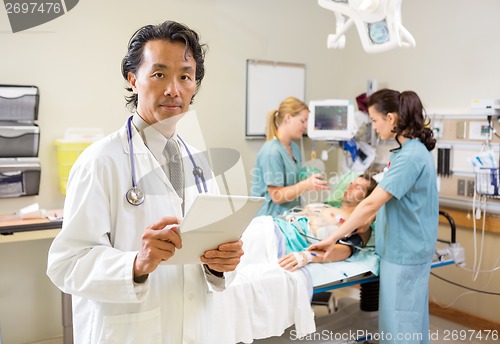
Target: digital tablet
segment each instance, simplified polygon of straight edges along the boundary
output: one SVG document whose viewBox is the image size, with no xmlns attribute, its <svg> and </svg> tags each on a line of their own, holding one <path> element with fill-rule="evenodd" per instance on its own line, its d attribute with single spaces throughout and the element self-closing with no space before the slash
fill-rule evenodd
<svg viewBox="0 0 500 344">
<path fill-rule="evenodd" d="M 256 214 L 264 202 L 264 198 L 260 197 L 200 194 L 195 200 L 182 221 L 179 226 L 182 240 L 182 249 L 176 251 L 173 257 L 161 264 L 197 264 L 201 263 L 200 258 L 206 250 L 216 249 L 220 244 L 239 240 L 244 231 Z"/>
</svg>

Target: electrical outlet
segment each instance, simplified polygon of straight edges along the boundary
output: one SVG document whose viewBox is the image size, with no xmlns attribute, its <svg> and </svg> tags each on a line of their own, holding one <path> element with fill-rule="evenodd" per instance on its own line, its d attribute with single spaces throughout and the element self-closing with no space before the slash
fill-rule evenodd
<svg viewBox="0 0 500 344">
<path fill-rule="evenodd" d="M 467 183 L 467 197 L 474 197 L 474 192 L 475 184 L 474 180 L 468 180 Z"/>
<path fill-rule="evenodd" d="M 461 196 L 465 196 L 465 188 L 466 186 L 465 181 L 464 179 L 460 179 L 458 180 L 457 189 L 457 195 Z"/>
</svg>

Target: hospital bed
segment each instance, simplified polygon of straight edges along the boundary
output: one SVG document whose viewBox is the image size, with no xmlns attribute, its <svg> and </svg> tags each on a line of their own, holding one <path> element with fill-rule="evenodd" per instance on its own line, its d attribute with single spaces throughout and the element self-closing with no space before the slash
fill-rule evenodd
<svg viewBox="0 0 500 344">
<path fill-rule="evenodd" d="M 226 292 L 217 294 L 215 301 L 220 303 L 221 317 L 234 319 L 234 324 L 223 328 L 230 333 L 227 342 L 244 343 L 293 343 L 303 336 L 304 342 L 313 343 L 346 343 L 364 340 L 363 333 L 377 333 L 378 315 L 378 257 L 370 250 L 361 251 L 347 261 L 322 264 L 309 264 L 304 268 L 292 273 L 282 270 L 276 262 L 276 236 L 269 236 L 269 217 L 260 217 L 253 220 L 243 237 L 245 253 L 239 268 L 238 276 Z M 456 242 L 456 228 L 453 219 L 446 213 L 440 212 L 449 222 L 451 229 L 450 241 L 439 239 L 432 268 L 459 263 L 456 259 L 464 259 L 455 255 L 459 246 Z M 331 296 L 331 291 L 359 284 L 359 298 L 342 298 L 335 303 Z M 316 318 L 310 304 L 327 306 L 329 311 L 326 315 Z M 352 333 L 358 335 L 353 341 Z M 231 312 L 229 316 L 223 312 Z"/>
</svg>

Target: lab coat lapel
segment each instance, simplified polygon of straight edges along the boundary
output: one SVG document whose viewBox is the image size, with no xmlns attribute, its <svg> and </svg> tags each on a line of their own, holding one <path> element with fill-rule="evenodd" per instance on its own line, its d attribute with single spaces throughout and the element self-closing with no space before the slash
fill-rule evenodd
<svg viewBox="0 0 500 344">
<path fill-rule="evenodd" d="M 161 179 L 165 184 L 169 183 L 167 178 L 163 172 L 160 165 L 146 146 L 142 138 L 134 127 L 132 130 L 132 139 L 134 155 L 133 159 L 136 177 L 136 180 L 139 181 L 147 176 L 148 174 L 153 173 Z M 131 158 L 128 139 L 127 127 L 125 126 L 121 136 L 123 149 L 125 154 L 129 155 L 129 162 Z"/>
</svg>

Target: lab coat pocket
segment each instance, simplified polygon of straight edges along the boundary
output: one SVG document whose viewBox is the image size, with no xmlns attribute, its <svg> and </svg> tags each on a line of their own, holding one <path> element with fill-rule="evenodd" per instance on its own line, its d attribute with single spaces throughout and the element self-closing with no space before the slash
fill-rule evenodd
<svg viewBox="0 0 500 344">
<path fill-rule="evenodd" d="M 161 317 L 160 308 L 157 308 L 150 311 L 131 314 L 124 314 L 109 316 L 105 316 L 103 320 L 102 336 L 98 342 L 105 344 L 118 344 L 157 343 L 161 343 Z"/>
</svg>

